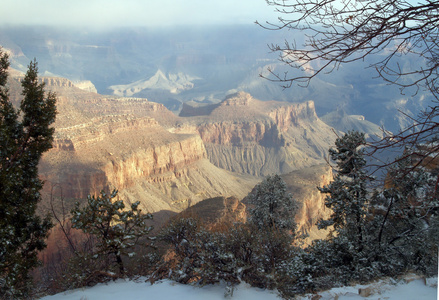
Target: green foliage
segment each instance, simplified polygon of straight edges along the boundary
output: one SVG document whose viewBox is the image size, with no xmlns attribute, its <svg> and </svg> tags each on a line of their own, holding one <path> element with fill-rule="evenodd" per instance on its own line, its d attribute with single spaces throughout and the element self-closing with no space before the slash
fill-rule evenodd
<svg viewBox="0 0 439 300">
<path fill-rule="evenodd" d="M 28 274 L 30 270 L 38 265 L 37 253 L 46 247 L 45 241 L 52 224 L 49 217 L 42 219 L 34 213 L 41 198 L 40 191 L 43 184 L 38 177 L 38 163 L 43 153 L 51 148 L 53 139 L 54 128 L 49 126 L 55 121 L 56 111 L 56 98 L 53 93 L 49 93 L 45 97 L 44 88 L 44 83 L 38 83 L 37 74 L 38 70 L 36 61 L 31 62 L 22 83 L 24 98 L 21 102 L 19 111 L 15 109 L 10 101 L 7 86 L 7 70 L 9 66 L 8 56 L 0 51 L 0 297 L 4 299 L 25 296 L 30 279 Z"/>
<path fill-rule="evenodd" d="M 377 246 L 376 258 L 387 263 L 382 266 L 384 273 L 390 273 L 408 269 L 416 270 L 430 275 L 436 273 L 439 233 L 438 221 L 439 205 L 439 198 L 436 188 L 437 176 L 427 169 L 421 167 L 415 168 L 412 159 L 408 156 L 389 169 L 387 184 L 386 188 L 376 192 L 373 198 L 374 208 L 374 219 L 370 224 Z"/>
<path fill-rule="evenodd" d="M 93 235 L 97 240 L 96 249 L 91 257 L 98 259 L 105 259 L 108 257 L 113 256 L 118 267 L 121 275 L 125 274 L 125 269 L 122 257 L 127 255 L 130 256 L 134 255 L 133 248 L 141 238 L 146 237 L 153 227 L 146 225 L 147 220 L 152 218 L 152 214 L 143 214 L 139 208 L 139 202 L 132 203 L 129 210 L 125 210 L 124 202 L 120 200 L 112 201 L 118 195 L 115 189 L 109 196 L 102 190 L 99 197 L 88 195 L 86 207 L 80 208 L 78 201 L 71 212 L 72 216 L 72 227 L 81 230 L 85 233 Z"/>
<path fill-rule="evenodd" d="M 282 283 L 286 281 L 281 271 L 285 261 L 290 260 L 296 248 L 292 246 L 292 237 L 287 231 L 270 228 L 262 231 L 253 224 L 236 224 L 224 231 L 212 231 L 202 226 L 198 220 L 191 218 L 182 218 L 173 221 L 160 232 L 159 239 L 171 244 L 171 253 L 168 253 L 169 258 L 165 265 L 166 270 L 171 269 L 164 275 L 181 283 L 213 284 L 220 282 L 226 282 L 229 288 L 233 290 L 233 286 L 243 281 L 257 287 L 275 289 Z"/>
<path fill-rule="evenodd" d="M 323 193 L 329 194 L 325 199 L 325 206 L 332 210 L 331 216 L 326 220 L 319 220 L 318 227 L 324 229 L 333 226 L 338 235 L 343 234 L 347 235 L 348 239 L 355 245 L 355 251 L 362 251 L 364 247 L 364 228 L 368 211 L 368 197 L 367 184 L 370 179 L 364 170 L 366 163 L 364 157 L 364 153 L 361 147 L 365 144 L 365 137 L 363 133 L 355 132 L 350 132 L 341 137 L 336 140 L 336 149 L 330 149 L 331 158 L 336 162 L 337 166 L 335 178 L 329 185 L 318 189 Z"/>
<path fill-rule="evenodd" d="M 293 200 L 291 195 L 287 193 L 286 184 L 278 174 L 271 176 L 267 176 L 261 183 L 257 185 L 247 197 L 248 202 L 251 208 L 249 210 L 249 222 L 256 225 L 259 229 L 264 230 L 268 228 L 273 228 L 291 230 L 294 235 L 296 228 L 296 224 L 294 218 L 298 209 L 297 202 Z"/>
<path fill-rule="evenodd" d="M 351 131 L 336 142 L 337 148 L 330 151 L 331 156 L 337 163 L 337 173 L 333 182 L 319 190 L 328 194 L 325 205 L 333 210 L 328 220 L 321 220 L 318 224 L 322 229 L 333 225 L 335 233 L 325 240 L 315 241 L 306 251 L 303 261 L 305 275 L 313 276 L 313 284 L 316 289 L 332 287 L 327 284 L 347 284 L 353 281 L 369 281 L 382 276 L 396 276 L 408 271 L 416 271 L 430 276 L 437 274 L 437 260 L 439 233 L 438 221 L 439 201 L 436 189 L 437 175 L 423 167 L 417 167 L 410 154 L 406 152 L 405 159 L 398 160 L 389 170 L 384 189 L 375 187 L 374 193 L 368 183 L 370 179 L 364 171 L 365 163 L 361 146 L 365 144 L 364 135 Z"/>
</svg>

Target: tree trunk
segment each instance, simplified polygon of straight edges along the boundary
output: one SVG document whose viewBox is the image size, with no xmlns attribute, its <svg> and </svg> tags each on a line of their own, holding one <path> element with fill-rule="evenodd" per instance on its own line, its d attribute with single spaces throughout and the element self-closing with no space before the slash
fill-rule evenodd
<svg viewBox="0 0 439 300">
<path fill-rule="evenodd" d="M 124 275 L 125 273 L 123 262 L 121 256 L 119 252 L 114 252 L 114 253 L 116 256 L 116 261 L 119 266 L 119 269 L 120 275 Z"/>
</svg>

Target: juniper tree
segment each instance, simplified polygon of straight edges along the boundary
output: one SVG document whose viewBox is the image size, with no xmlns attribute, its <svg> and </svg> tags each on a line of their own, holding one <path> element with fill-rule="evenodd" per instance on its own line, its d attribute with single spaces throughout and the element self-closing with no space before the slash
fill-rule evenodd
<svg viewBox="0 0 439 300">
<path fill-rule="evenodd" d="M 287 188 L 285 183 L 278 174 L 272 176 L 268 176 L 249 193 L 247 200 L 251 208 L 249 210 L 249 222 L 256 225 L 258 229 L 262 230 L 273 229 L 273 228 L 280 229 L 291 230 L 294 235 L 296 228 L 295 216 L 298 208 L 297 202 L 292 198 L 291 194 L 287 193 Z"/>
<path fill-rule="evenodd" d="M 298 204 L 287 191 L 287 185 L 277 173 L 276 175 L 268 176 L 249 193 L 247 200 L 249 205 L 248 222 L 247 230 L 253 231 L 251 264 L 253 268 L 246 275 L 247 279 L 255 286 L 267 288 L 276 288 L 279 284 L 279 278 L 278 273 L 285 260 L 289 259 L 294 250 L 293 244 L 295 239 L 297 238 L 296 233 L 297 226 L 295 218 L 298 208 Z"/>
<path fill-rule="evenodd" d="M 26 288 L 30 280 L 29 271 L 38 265 L 38 252 L 46 247 L 45 240 L 52 225 L 49 217 L 42 219 L 36 215 L 36 208 L 41 199 L 40 191 L 44 183 L 38 178 L 38 164 L 42 154 L 52 147 L 54 128 L 50 126 L 55 121 L 56 111 L 56 95 L 50 92 L 46 95 L 44 91 L 44 83 L 39 83 L 37 76 L 38 70 L 36 61 L 31 62 L 24 78 L 21 83 L 23 89 L 22 94 L 24 98 L 21 102 L 19 109 L 15 109 L 9 98 L 7 83 L 7 71 L 9 64 L 8 56 L 0 50 L 0 298 L 5 299 L 26 296 Z"/>
<path fill-rule="evenodd" d="M 133 247 L 152 230 L 152 227 L 147 225 L 146 221 L 152 218 L 152 214 L 143 214 L 138 207 L 140 203 L 139 201 L 132 204 L 129 210 L 125 210 L 125 205 L 122 200 L 113 200 L 118 195 L 115 189 L 112 193 L 108 194 L 103 191 L 97 197 L 89 195 L 87 199 L 87 205 L 81 209 L 79 202 L 76 202 L 74 208 L 71 212 L 72 216 L 72 227 L 81 230 L 85 233 L 93 235 L 97 240 L 96 250 L 93 254 L 93 258 L 104 259 L 109 257 L 113 257 L 121 275 L 125 275 L 125 269 L 122 257 L 129 254 L 133 253 Z"/>
</svg>

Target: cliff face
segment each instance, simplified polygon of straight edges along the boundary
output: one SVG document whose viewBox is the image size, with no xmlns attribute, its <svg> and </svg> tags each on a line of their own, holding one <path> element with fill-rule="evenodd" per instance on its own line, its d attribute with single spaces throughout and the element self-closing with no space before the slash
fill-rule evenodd
<svg viewBox="0 0 439 300">
<path fill-rule="evenodd" d="M 228 146 L 243 146 L 247 145 L 258 144 L 270 147 L 278 147 L 283 146 L 283 141 L 281 137 L 277 126 L 271 122 L 263 121 L 243 121 L 239 122 L 231 121 L 225 121 L 222 122 L 199 125 L 198 131 L 203 141 L 206 143 Z"/>
<path fill-rule="evenodd" d="M 327 165 L 323 164 L 282 175 L 282 179 L 286 182 L 287 188 L 287 192 L 291 193 L 293 201 L 298 201 L 299 207 L 295 220 L 298 226 L 298 231 L 305 233 L 309 235 L 305 242 L 308 243 L 317 238 L 323 238 L 327 236 L 328 231 L 318 230 L 316 224 L 319 219 L 328 217 L 331 212 L 325 205 L 325 199 L 326 195 L 320 193 L 317 188 L 329 184 L 332 179 L 332 169 Z M 217 225 L 221 226 L 228 225 L 238 222 L 246 222 L 248 211 L 244 199 L 242 202 L 233 197 L 228 198 L 220 197 L 206 199 L 187 209 L 176 217 L 194 216 L 199 218 L 204 222 L 213 227 Z"/>
<path fill-rule="evenodd" d="M 307 102 L 286 106 L 279 107 L 274 109 L 267 114 L 273 119 L 275 123 L 281 132 L 286 132 L 291 127 L 306 126 L 311 122 L 317 122 L 318 120 L 315 110 L 314 101 L 307 101 Z"/>
<path fill-rule="evenodd" d="M 137 150 L 127 157 L 121 160 L 115 159 L 110 159 L 103 169 L 109 181 L 114 185 L 122 189 L 132 187 L 136 181 L 143 179 L 149 182 L 159 182 L 166 179 L 157 175 L 162 175 L 168 172 L 173 172 L 176 177 L 181 177 L 179 170 L 193 163 L 206 157 L 206 153 L 201 139 L 197 136 L 189 136 L 184 139 L 178 141 L 174 141 L 164 144 Z"/>
<path fill-rule="evenodd" d="M 329 127 L 317 118 L 313 101 L 297 104 L 285 103 L 273 101 L 263 102 L 254 99 L 248 94 L 241 92 L 230 96 L 219 104 L 192 111 L 187 107 L 184 114 L 193 116 L 197 121 L 197 130 L 205 145 L 208 157 L 214 165 L 232 171 L 258 176 L 263 176 L 274 173 L 285 173 L 324 162 L 324 155 L 335 140 L 335 136 Z M 193 115 L 197 112 L 204 113 L 196 117 Z M 207 111 L 211 111 L 208 115 L 204 115 Z"/>
<path fill-rule="evenodd" d="M 40 81 L 44 82 L 47 86 L 56 87 L 74 87 L 74 84 L 69 80 L 65 78 L 57 77 L 42 77 L 41 79 L 40 77 Z"/>
<path fill-rule="evenodd" d="M 333 179 L 332 169 L 327 164 L 322 164 L 289 173 L 282 175 L 282 179 L 287 183 L 287 190 L 292 196 L 296 200 L 300 203 L 300 207 L 296 217 L 296 221 L 301 231 L 308 233 L 315 232 L 315 223 L 321 218 L 329 217 L 330 211 L 325 205 L 325 201 L 326 195 L 321 193 L 316 187 L 322 187 L 329 184 Z"/>
<path fill-rule="evenodd" d="M 53 148 L 43 158 L 40 169 L 43 178 L 50 184 L 58 184 L 63 190 L 63 196 L 67 198 L 85 198 L 88 193 L 97 193 L 102 189 L 106 190 L 116 188 L 122 191 L 133 188 L 140 182 L 152 184 L 166 180 L 170 174 L 178 178 L 184 168 L 198 161 L 206 158 L 205 148 L 199 136 L 195 135 L 179 135 L 170 133 L 158 124 L 155 120 L 148 118 L 143 119 L 117 116 L 119 117 L 96 118 L 88 123 L 59 129 L 57 133 Z"/>
<path fill-rule="evenodd" d="M 77 88 L 71 81 L 60 78 L 41 78 L 46 84 L 46 90 L 53 90 L 58 96 L 57 106 L 58 112 L 53 149 L 45 153 L 40 165 L 40 175 L 45 181 L 45 195 L 61 196 L 67 199 L 85 199 L 88 194 L 97 194 L 101 190 L 119 189 L 119 197 L 127 202 L 141 201 L 143 210 L 152 212 L 165 211 L 180 211 L 204 199 L 221 196 L 243 198 L 260 179 L 253 177 L 275 173 L 286 173 L 321 162 L 323 150 L 328 148 L 331 140 L 328 128 L 316 117 L 312 101 L 302 104 L 292 104 L 277 102 L 260 102 L 244 92 L 229 96 L 222 102 L 195 112 L 189 112 L 191 117 L 177 117 L 162 105 L 140 98 L 128 98 L 106 97 Z M 20 74 L 11 85 L 11 95 L 18 104 Z"/>
</svg>

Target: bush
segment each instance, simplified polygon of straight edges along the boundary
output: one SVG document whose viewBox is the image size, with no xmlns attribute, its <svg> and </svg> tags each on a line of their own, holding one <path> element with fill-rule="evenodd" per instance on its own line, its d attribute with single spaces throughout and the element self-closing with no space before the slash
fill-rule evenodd
<svg viewBox="0 0 439 300">
<path fill-rule="evenodd" d="M 130 210 L 124 210 L 125 206 L 122 200 L 112 201 L 118 195 L 116 189 L 108 196 L 103 190 L 98 197 L 88 195 L 87 204 L 82 210 L 77 202 L 72 212 L 72 227 L 83 231 L 84 233 L 93 235 L 97 241 L 96 246 L 91 256 L 92 259 L 101 259 L 101 261 L 108 261 L 107 268 L 116 263 L 118 267 L 119 275 L 125 275 L 125 270 L 123 257 L 135 255 L 134 246 L 138 244 L 141 239 L 146 237 L 153 228 L 146 224 L 146 220 L 151 219 L 153 215 L 147 214 L 143 214 L 138 208 L 139 202 L 132 203 Z M 114 261 L 109 257 L 114 256 Z"/>
<path fill-rule="evenodd" d="M 192 218 L 183 218 L 172 221 L 159 235 L 159 239 L 168 243 L 171 247 L 164 269 L 170 268 L 170 272 L 162 275 L 179 282 L 205 285 L 224 282 L 230 287 L 244 281 L 255 287 L 274 289 L 278 287 L 280 282 L 284 280 L 278 271 L 283 269 L 284 261 L 292 259 L 293 249 L 291 236 L 285 231 L 273 230 L 261 231 L 255 226 L 251 224 L 236 224 L 224 231 L 211 231 L 202 226 L 199 221 Z"/>
</svg>

